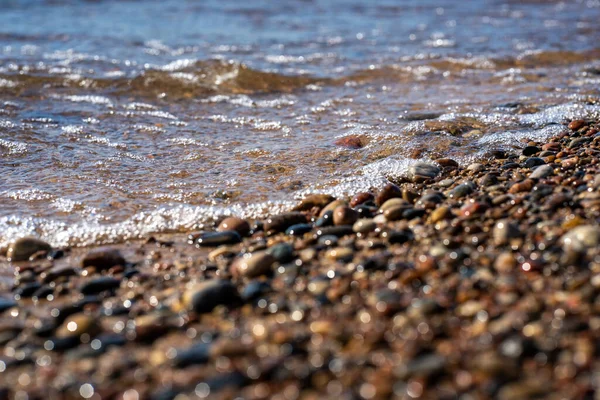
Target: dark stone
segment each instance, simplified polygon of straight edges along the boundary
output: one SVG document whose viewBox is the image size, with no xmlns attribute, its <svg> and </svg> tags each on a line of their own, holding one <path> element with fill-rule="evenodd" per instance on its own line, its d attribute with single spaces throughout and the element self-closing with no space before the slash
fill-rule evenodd
<svg viewBox="0 0 600 400">
<path fill-rule="evenodd" d="M 390 231 L 382 233 L 382 237 L 386 238 L 390 244 L 401 244 L 413 240 L 414 236 L 411 230 L 405 229 L 407 230 L 395 231 Z"/>
<path fill-rule="evenodd" d="M 2 313 L 7 310 L 11 308 L 16 306 L 18 304 L 13 300 L 0 297 L 0 313 Z"/>
<path fill-rule="evenodd" d="M 331 210 L 326 212 L 323 216 L 317 219 L 315 223 L 315 227 L 322 227 L 329 226 L 333 225 L 333 210 Z"/>
<path fill-rule="evenodd" d="M 295 236 L 301 236 L 309 232 L 313 229 L 313 226 L 309 224 L 305 223 L 300 223 L 302 224 L 297 224 L 293 225 L 288 228 L 287 229 L 285 233 L 288 235 Z"/>
<path fill-rule="evenodd" d="M 195 240 L 196 247 L 215 247 L 223 245 L 227 245 L 240 243 L 242 239 L 239 233 L 235 231 L 223 231 L 219 232 L 210 232 L 202 234 Z"/>
<path fill-rule="evenodd" d="M 210 344 L 202 343 L 197 343 L 186 349 L 177 350 L 177 353 L 173 360 L 173 365 L 178 368 L 184 368 L 192 365 L 196 365 L 205 364 L 209 360 L 210 356 L 209 352 L 211 347 Z"/>
<path fill-rule="evenodd" d="M 294 249 L 292 245 L 288 243 L 279 243 L 267 249 L 266 252 L 274 257 L 277 262 L 282 263 L 286 263 L 292 261 L 294 258 Z"/>
<path fill-rule="evenodd" d="M 14 291 L 15 297 L 22 298 L 28 298 L 33 296 L 35 292 L 41 288 L 43 286 L 38 282 L 33 282 L 17 287 Z"/>
<path fill-rule="evenodd" d="M 200 314 L 205 313 L 210 313 L 216 307 L 220 305 L 231 305 L 239 302 L 239 295 L 236 288 L 231 282 L 218 279 L 214 279 L 208 281 L 202 282 L 188 290 L 184 296 L 184 304 L 189 308 Z"/>
<path fill-rule="evenodd" d="M 80 289 L 80 292 L 85 295 L 90 295 L 100 293 L 106 291 L 114 290 L 120 286 L 120 280 L 112 277 L 107 276 L 103 276 L 98 278 L 93 279 L 83 284 Z"/>
<path fill-rule="evenodd" d="M 282 214 L 268 218 L 264 223 L 264 230 L 268 232 L 276 233 L 284 231 L 291 226 L 297 224 L 306 223 L 307 219 L 306 215 L 300 212 L 291 212 Z"/>
<path fill-rule="evenodd" d="M 104 248 L 91 251 L 83 258 L 82 263 L 82 268 L 90 267 L 94 267 L 99 270 L 109 269 L 114 266 L 119 265 L 124 266 L 126 262 L 124 258 L 117 249 Z"/>
<path fill-rule="evenodd" d="M 253 280 L 248 283 L 243 290 L 241 294 L 241 298 L 246 302 L 252 301 L 257 299 L 263 295 L 263 294 L 271 292 L 272 289 L 270 284 L 263 281 Z"/>
<path fill-rule="evenodd" d="M 542 158 L 536 157 L 530 157 L 524 162 L 523 166 L 526 168 L 530 168 L 530 169 L 538 166 L 546 164 L 544 160 Z"/>
<path fill-rule="evenodd" d="M 351 225 L 342 225 L 338 226 L 325 227 L 318 229 L 316 233 L 316 237 L 319 237 L 327 235 L 333 235 L 339 237 L 347 235 L 353 234 L 353 230 Z"/>
<path fill-rule="evenodd" d="M 542 151 L 539 147 L 535 146 L 527 146 L 523 149 L 522 154 L 527 157 L 532 156 Z"/>
</svg>

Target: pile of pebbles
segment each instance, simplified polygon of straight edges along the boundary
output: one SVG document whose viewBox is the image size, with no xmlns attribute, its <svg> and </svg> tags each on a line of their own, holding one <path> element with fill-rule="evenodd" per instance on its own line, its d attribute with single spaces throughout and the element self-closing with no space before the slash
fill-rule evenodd
<svg viewBox="0 0 600 400">
<path fill-rule="evenodd" d="M 596 352 L 600 338 L 600 126 L 596 121 L 571 121 L 562 134 L 545 143 L 527 141 L 517 153 L 504 150 L 492 151 L 485 162 L 462 166 L 450 159 L 412 166 L 406 178 L 369 193 L 357 193 L 353 198 L 337 199 L 327 195 L 310 195 L 289 212 L 259 222 L 227 217 L 209 232 L 153 237 L 145 241 L 91 249 L 54 249 L 39 239 L 23 238 L 2 251 L 2 262 L 16 271 L 14 284 L 4 280 L 0 304 L 0 399 L 125 399 L 270 398 L 283 400 L 330 398 L 463 398 L 467 399 L 596 398 L 598 388 Z"/>
</svg>

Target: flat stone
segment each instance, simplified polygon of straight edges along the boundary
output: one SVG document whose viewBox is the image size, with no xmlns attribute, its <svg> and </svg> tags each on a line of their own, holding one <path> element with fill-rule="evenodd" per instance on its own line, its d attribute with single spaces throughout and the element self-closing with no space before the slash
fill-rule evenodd
<svg viewBox="0 0 600 400">
<path fill-rule="evenodd" d="M 591 248 L 597 247 L 600 242 L 600 227 L 593 225 L 582 225 L 576 227 L 565 234 L 561 237 L 561 241 L 564 251 L 572 251 L 581 252 Z"/>
<path fill-rule="evenodd" d="M 216 307 L 220 305 L 232 305 L 239 301 L 239 295 L 236 288 L 231 282 L 219 279 L 213 279 L 196 284 L 185 292 L 182 298 L 182 302 L 185 307 L 199 314 L 210 313 Z"/>
<path fill-rule="evenodd" d="M 434 165 L 422 162 L 418 162 L 418 163 L 411 165 L 408 170 L 408 178 L 414 182 L 421 182 L 425 180 L 432 179 L 439 175 L 441 171 L 440 168 Z"/>
<path fill-rule="evenodd" d="M 39 252 L 49 253 L 53 248 L 46 242 L 36 238 L 30 237 L 24 237 L 17 240 L 9 245 L 7 252 L 7 258 L 9 262 L 13 262 L 26 261 L 33 255 Z"/>
<path fill-rule="evenodd" d="M 114 266 L 118 265 L 125 266 L 126 261 L 119 251 L 115 249 L 107 248 L 102 248 L 94 250 L 87 253 L 83 259 L 81 263 L 83 268 L 94 267 L 99 270 L 109 269 Z"/>
<path fill-rule="evenodd" d="M 223 245 L 229 245 L 239 243 L 243 240 L 240 235 L 237 231 L 229 230 L 231 231 L 211 232 L 202 234 L 197 238 L 195 242 L 196 246 L 201 247 L 215 247 Z"/>
</svg>

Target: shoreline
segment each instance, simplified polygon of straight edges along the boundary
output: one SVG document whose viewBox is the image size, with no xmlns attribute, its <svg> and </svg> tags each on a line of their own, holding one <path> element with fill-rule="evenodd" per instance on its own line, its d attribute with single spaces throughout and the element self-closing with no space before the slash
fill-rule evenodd
<svg viewBox="0 0 600 400">
<path fill-rule="evenodd" d="M 550 396 L 580 399 L 596 391 L 593 372 L 599 367 L 595 348 L 600 335 L 600 314 L 595 301 L 600 289 L 600 122 L 577 120 L 565 125 L 563 133 L 543 143 L 528 141 L 520 152 L 491 151 L 489 161 L 461 167 L 452 159 L 438 159 L 436 164 L 413 164 L 407 179 L 345 200 L 323 195 L 309 196 L 293 210 L 257 223 L 231 218 L 221 222 L 220 233 L 167 234 L 106 247 L 51 249 L 43 242 L 30 241 L 8 251 L 7 257 L 35 259 L 8 263 L 6 256 L 0 256 L 3 269 L 16 272 L 14 288 L 4 274 L 0 278 L 0 345 L 4 350 L 0 358 L 0 398 L 14 398 L 20 390 L 33 398 L 172 399 L 199 398 L 351 398 L 454 398 L 464 394 L 477 398 L 511 399 Z"/>
</svg>

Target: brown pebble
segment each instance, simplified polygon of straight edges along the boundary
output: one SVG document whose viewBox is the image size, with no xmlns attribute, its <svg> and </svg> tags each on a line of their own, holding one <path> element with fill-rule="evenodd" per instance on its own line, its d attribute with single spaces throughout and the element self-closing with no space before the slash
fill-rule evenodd
<svg viewBox="0 0 600 400">
<path fill-rule="evenodd" d="M 355 207 L 368 201 L 372 201 L 375 198 L 373 194 L 368 192 L 362 192 L 357 194 L 352 198 L 352 199 L 350 203 L 350 207 Z"/>
<path fill-rule="evenodd" d="M 326 206 L 330 203 L 335 200 L 335 197 L 325 194 L 314 194 L 308 196 L 301 201 L 292 211 L 309 211 L 313 208 L 316 207 L 320 209 Z"/>
<path fill-rule="evenodd" d="M 90 251 L 82 260 L 82 267 L 85 268 L 90 267 L 94 267 L 98 270 L 108 269 L 114 266 L 119 265 L 124 265 L 126 261 L 119 251 L 115 249 L 107 248 L 102 248 Z"/>
<path fill-rule="evenodd" d="M 243 237 L 248 235 L 250 231 L 250 226 L 248 222 L 244 219 L 236 217 L 228 217 L 223 220 L 218 226 L 217 231 L 235 231 Z"/>
<path fill-rule="evenodd" d="M 441 159 L 437 159 L 434 161 L 440 165 L 440 166 L 450 168 L 455 168 L 459 166 L 458 162 L 452 159 L 448 158 L 439 158 Z"/>
<path fill-rule="evenodd" d="M 568 128 L 572 130 L 572 131 L 576 131 L 586 125 L 585 121 L 583 120 L 573 120 L 573 121 L 569 123 Z"/>
<path fill-rule="evenodd" d="M 363 139 L 359 136 L 354 135 L 350 135 L 339 139 L 335 141 L 335 144 L 339 146 L 344 147 L 351 149 L 358 149 L 363 148 L 365 144 Z"/>
<path fill-rule="evenodd" d="M 528 192 L 532 190 L 535 184 L 534 181 L 530 179 L 525 179 L 527 180 L 513 184 L 510 188 L 508 192 L 512 194 L 524 192 Z"/>
<path fill-rule="evenodd" d="M 251 254 L 249 253 L 235 260 L 232 264 L 232 273 L 249 278 L 253 278 L 270 273 L 272 265 L 275 263 L 276 259 L 270 254 L 262 251 Z"/>
<path fill-rule="evenodd" d="M 346 206 L 339 206 L 334 210 L 333 219 L 334 225 L 351 225 L 355 223 L 358 219 L 358 212 Z"/>
<path fill-rule="evenodd" d="M 380 206 L 388 200 L 392 198 L 402 197 L 402 192 L 399 187 L 391 183 L 389 183 L 377 194 L 376 199 L 376 206 Z"/>
</svg>

